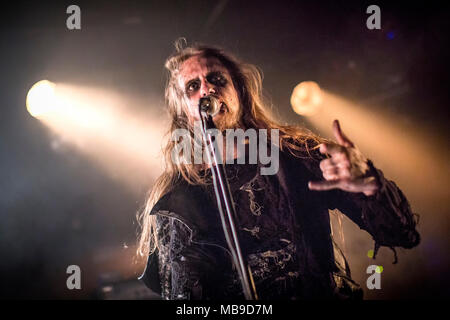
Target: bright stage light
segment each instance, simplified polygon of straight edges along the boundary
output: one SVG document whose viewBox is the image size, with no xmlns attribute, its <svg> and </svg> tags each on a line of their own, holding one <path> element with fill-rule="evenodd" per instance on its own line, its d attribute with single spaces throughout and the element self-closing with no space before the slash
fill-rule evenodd
<svg viewBox="0 0 450 320">
<path fill-rule="evenodd" d="M 100 165 L 102 169 L 112 177 L 126 183 L 133 190 L 138 192 L 160 173 L 162 169 L 162 164 L 158 155 L 161 148 L 160 143 L 164 136 L 165 120 L 164 116 L 153 111 L 163 109 L 160 105 L 149 108 L 147 98 L 131 96 L 104 89 L 71 85 L 63 83 L 53 83 L 47 80 L 38 81 L 29 91 L 26 100 L 26 105 L 29 113 L 52 131 L 58 138 L 58 143 L 51 142 L 52 146 L 63 144 L 72 146 L 95 162 Z"/>
<path fill-rule="evenodd" d="M 55 108 L 55 101 L 56 103 L 55 94 L 55 84 L 47 80 L 41 80 L 32 86 L 27 95 L 26 102 L 27 109 L 30 114 L 34 117 L 38 118 L 53 111 Z"/>
<path fill-rule="evenodd" d="M 421 123 L 411 124 L 402 121 L 402 116 L 375 105 L 361 104 L 342 97 L 325 89 L 321 89 L 322 104 L 327 108 L 321 108 L 313 115 L 304 120 L 324 137 L 335 139 L 332 130 L 332 123 L 334 119 L 339 119 L 344 132 L 376 166 L 383 169 L 384 174 L 389 177 L 395 177 L 395 180 L 410 197 L 420 199 L 419 204 L 439 197 L 446 198 L 449 190 L 445 187 L 443 169 L 448 167 L 448 162 L 438 144 L 435 137 L 429 134 L 430 130 Z M 427 188 L 423 188 L 425 184 Z"/>
<path fill-rule="evenodd" d="M 294 88 L 290 101 L 293 109 L 297 114 L 304 116 L 311 116 L 317 113 L 322 103 L 322 97 L 321 90 L 319 86 L 316 82 L 312 81 L 303 81 Z"/>
</svg>

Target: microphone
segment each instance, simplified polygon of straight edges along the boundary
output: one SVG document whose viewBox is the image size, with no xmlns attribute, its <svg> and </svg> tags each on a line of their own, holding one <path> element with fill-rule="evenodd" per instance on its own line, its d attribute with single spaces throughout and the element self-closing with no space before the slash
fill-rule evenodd
<svg viewBox="0 0 450 320">
<path fill-rule="evenodd" d="M 220 112 L 220 105 L 219 100 L 215 97 L 211 95 L 209 95 L 199 99 L 199 105 L 200 113 L 205 113 L 213 117 Z"/>
</svg>

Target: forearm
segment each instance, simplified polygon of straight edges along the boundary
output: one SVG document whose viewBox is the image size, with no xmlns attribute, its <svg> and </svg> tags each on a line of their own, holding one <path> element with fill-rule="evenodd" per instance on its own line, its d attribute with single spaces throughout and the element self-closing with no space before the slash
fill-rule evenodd
<svg viewBox="0 0 450 320">
<path fill-rule="evenodd" d="M 361 193 L 353 193 L 337 190 L 337 198 L 334 206 L 339 209 L 348 216 L 363 229 L 370 233 L 378 246 L 382 246 L 411 248 L 418 245 L 420 241 L 420 237 L 416 229 L 416 223 L 415 215 L 411 210 L 410 204 L 403 193 L 394 182 L 385 178 L 383 172 L 372 165 L 374 164 L 369 160 L 369 170 L 366 175 L 376 178 L 378 189 L 374 195 L 366 196 Z"/>
<path fill-rule="evenodd" d="M 416 215 L 412 212 L 409 202 L 403 193 L 394 182 L 385 178 L 381 170 L 374 167 L 371 161 L 369 161 L 370 174 L 376 178 L 379 188 L 377 192 L 372 196 L 365 197 L 366 199 L 362 201 L 362 218 L 367 227 L 375 237 L 376 241 L 381 245 L 388 246 L 400 246 L 406 248 L 411 248 L 418 245 L 420 241 L 420 237 L 416 229 L 417 222 L 415 218 Z"/>
</svg>

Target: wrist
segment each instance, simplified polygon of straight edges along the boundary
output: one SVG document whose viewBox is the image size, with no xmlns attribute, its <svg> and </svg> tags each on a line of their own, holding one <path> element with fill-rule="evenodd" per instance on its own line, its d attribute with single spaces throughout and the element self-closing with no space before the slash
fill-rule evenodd
<svg viewBox="0 0 450 320">
<path fill-rule="evenodd" d="M 382 185 L 379 173 L 378 174 L 378 170 L 374 165 L 373 163 L 369 158 L 366 163 L 368 167 L 368 168 L 363 177 L 368 183 L 372 183 L 376 185 L 376 191 L 371 194 L 372 196 L 378 194 L 382 187 Z"/>
</svg>

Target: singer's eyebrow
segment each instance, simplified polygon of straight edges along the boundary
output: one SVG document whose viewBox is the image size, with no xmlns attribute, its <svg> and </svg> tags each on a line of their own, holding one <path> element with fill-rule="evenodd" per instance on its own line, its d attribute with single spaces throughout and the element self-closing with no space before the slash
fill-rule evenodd
<svg viewBox="0 0 450 320">
<path fill-rule="evenodd" d="M 199 81 L 199 77 L 197 77 L 186 81 L 185 84 L 185 86 L 187 86 L 191 83 L 197 81 Z"/>
<path fill-rule="evenodd" d="M 206 64 L 207 72 L 206 78 L 209 78 L 212 73 L 221 73 L 222 76 L 227 80 L 229 80 L 230 76 L 228 71 L 218 59 L 214 58 L 210 58 L 204 63 Z M 186 90 L 190 84 L 195 83 L 195 82 L 200 80 L 198 76 L 193 78 L 187 79 L 183 76 L 182 75 L 180 80 L 180 85 L 182 85 L 182 87 L 186 92 Z M 189 65 L 186 70 L 183 65 L 180 69 L 182 73 L 188 74 L 194 72 L 195 72 L 196 67 L 192 69 Z"/>
<path fill-rule="evenodd" d="M 223 68 L 214 69 L 208 72 L 206 76 L 207 81 L 212 76 L 214 76 L 219 75 L 224 77 L 225 79 L 226 77 L 226 72 Z M 196 81 L 199 81 L 199 77 L 197 75 L 197 77 L 190 79 L 185 82 L 185 87 L 186 87 L 190 84 Z"/>
</svg>

